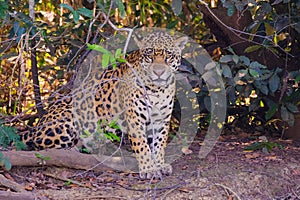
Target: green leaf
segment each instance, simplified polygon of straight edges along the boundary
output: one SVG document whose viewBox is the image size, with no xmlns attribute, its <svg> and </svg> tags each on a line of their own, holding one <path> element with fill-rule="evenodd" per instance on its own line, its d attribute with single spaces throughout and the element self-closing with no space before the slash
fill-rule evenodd
<svg viewBox="0 0 300 200">
<path fill-rule="evenodd" d="M 110 57 L 111 57 L 110 54 L 103 54 L 102 59 L 102 67 L 107 67 L 109 65 Z"/>
<path fill-rule="evenodd" d="M 6 170 L 11 170 L 12 167 L 11 163 L 8 158 L 5 157 L 4 160 L 4 166 Z"/>
<path fill-rule="evenodd" d="M 263 69 L 268 68 L 264 65 L 263 65 L 256 61 L 250 63 L 250 68 L 257 68 L 255 69 L 259 68 Z"/>
<path fill-rule="evenodd" d="M 45 161 L 46 160 L 50 160 L 51 158 L 47 156 L 44 156 L 37 152 L 36 154 L 35 152 L 35 156 L 40 159 Z"/>
<path fill-rule="evenodd" d="M 249 40 L 253 40 L 254 36 L 254 34 L 255 36 L 261 24 L 261 22 L 257 22 L 259 23 L 255 22 L 251 27 L 251 34 L 253 35 L 250 35 Z"/>
<path fill-rule="evenodd" d="M 256 142 L 252 144 L 249 146 L 247 146 L 243 149 L 246 150 L 256 150 L 261 149 L 265 147 L 265 144 L 262 142 Z"/>
<path fill-rule="evenodd" d="M 227 10 L 227 14 L 228 16 L 232 16 L 234 14 L 235 10 L 235 6 L 233 4 L 229 6 Z"/>
<path fill-rule="evenodd" d="M 104 132 L 105 137 L 110 140 L 113 141 L 115 141 L 120 142 L 120 138 L 116 135 L 115 134 L 110 132 L 106 132 L 105 134 Z"/>
<path fill-rule="evenodd" d="M 112 53 L 101 46 L 96 44 L 87 44 L 87 46 L 89 50 L 93 50 L 98 51 L 104 54 L 110 54 Z"/>
<path fill-rule="evenodd" d="M 172 29 L 178 24 L 178 20 L 176 20 L 169 22 L 167 25 L 167 29 Z"/>
<path fill-rule="evenodd" d="M 266 85 L 262 85 L 259 89 L 263 94 L 268 95 L 269 91 L 268 87 Z"/>
<path fill-rule="evenodd" d="M 281 108 L 281 116 L 282 120 L 283 120 L 289 124 L 289 126 L 293 126 L 295 121 L 295 118 L 293 113 L 289 112 L 286 106 L 282 105 Z"/>
<path fill-rule="evenodd" d="M 115 68 L 117 63 L 116 58 L 110 54 L 109 55 L 109 60 L 113 67 Z"/>
<path fill-rule="evenodd" d="M 295 117 L 293 113 L 289 112 L 288 111 L 289 116 L 289 120 L 287 122 L 289 126 L 294 126 L 295 121 Z"/>
<path fill-rule="evenodd" d="M 172 9 L 175 15 L 178 16 L 182 11 L 182 0 L 172 0 L 172 6 L 171 4 L 172 8 Z"/>
<path fill-rule="evenodd" d="M 270 36 L 274 34 L 275 30 L 269 23 L 265 22 L 264 23 L 266 34 L 268 36 Z"/>
<path fill-rule="evenodd" d="M 121 62 L 119 63 L 124 62 L 122 63 L 127 62 L 127 60 L 122 58 L 117 58 L 117 62 Z"/>
<path fill-rule="evenodd" d="M 117 58 L 121 58 L 122 54 L 122 49 L 120 48 L 118 48 L 115 53 L 115 57 Z"/>
<path fill-rule="evenodd" d="M 80 8 L 77 10 L 79 14 L 89 18 L 93 18 L 93 11 L 86 8 Z"/>
<path fill-rule="evenodd" d="M 65 184 L 65 186 L 70 186 L 72 182 L 71 180 L 67 180 Z"/>
<path fill-rule="evenodd" d="M 273 104 L 275 105 L 272 105 L 266 113 L 265 116 L 266 120 L 268 120 L 272 118 L 277 111 L 279 106 L 278 104 Z"/>
<path fill-rule="evenodd" d="M 253 69 L 249 69 L 249 74 L 254 77 L 256 78 L 259 77 L 259 72 L 257 70 Z"/>
<path fill-rule="evenodd" d="M 250 53 L 256 51 L 262 47 L 261 45 L 253 45 L 248 47 L 243 51 L 246 53 Z"/>
<path fill-rule="evenodd" d="M 222 63 L 228 63 L 232 61 L 233 61 L 233 56 L 231 55 L 224 55 L 226 56 L 222 56 L 219 61 Z"/>
<path fill-rule="evenodd" d="M 238 71 L 238 75 L 239 77 L 243 77 L 247 75 L 248 74 L 248 70 L 244 69 L 242 69 Z"/>
<path fill-rule="evenodd" d="M 274 142 L 256 142 L 252 144 L 251 145 L 244 148 L 244 150 L 257 150 L 266 148 L 268 152 L 271 152 L 274 147 L 277 147 L 282 149 L 283 147 L 282 145 Z"/>
<path fill-rule="evenodd" d="M 70 5 L 66 4 L 60 4 L 60 6 L 69 10 L 73 13 L 75 11 Z"/>
<path fill-rule="evenodd" d="M 204 98 L 204 103 L 205 107 L 207 110 L 211 110 L 211 101 L 210 97 L 206 96 Z"/>
<path fill-rule="evenodd" d="M 224 77 L 228 78 L 232 78 L 232 74 L 231 70 L 229 66 L 225 64 L 222 64 L 222 73 L 224 76 Z"/>
<path fill-rule="evenodd" d="M 299 111 L 297 105 L 293 104 L 289 102 L 288 102 L 285 104 L 288 110 L 293 113 L 298 113 Z"/>
<path fill-rule="evenodd" d="M 122 19 L 126 16 L 125 7 L 122 1 L 123 0 L 116 0 L 117 6 L 120 13 L 120 15 Z"/>
<path fill-rule="evenodd" d="M 235 55 L 234 54 L 232 58 L 235 64 L 237 64 L 239 60 L 239 56 Z"/>
<path fill-rule="evenodd" d="M 286 123 L 289 119 L 289 114 L 287 109 L 284 105 L 282 106 L 281 107 L 281 112 L 280 110 L 282 120 L 286 121 Z"/>
<path fill-rule="evenodd" d="M 229 46 L 228 50 L 231 54 L 236 55 L 236 54 L 231 46 L 230 48 Z"/>
<path fill-rule="evenodd" d="M 27 30 L 23 27 L 21 27 L 19 22 L 15 22 L 13 26 L 13 30 L 14 32 L 17 36 L 17 42 L 19 42 L 22 36 L 26 31 Z"/>
<path fill-rule="evenodd" d="M 300 80 L 300 73 L 295 79 L 296 82 L 299 82 Z"/>
<path fill-rule="evenodd" d="M 275 74 L 268 80 L 269 84 L 269 88 L 272 93 L 273 93 L 278 90 L 278 89 L 280 85 L 280 79 L 278 75 L 276 74 Z"/>
<path fill-rule="evenodd" d="M 73 11 L 75 12 L 72 12 L 75 24 L 77 24 L 79 21 L 80 16 L 78 12 L 77 11 Z"/>
<path fill-rule="evenodd" d="M 241 62 L 242 61 L 246 66 L 249 66 L 250 64 L 250 59 L 248 57 L 244 56 L 240 56 L 239 58 Z"/>
<path fill-rule="evenodd" d="M 8 3 L 3 0 L 1 0 L 0 3 L 0 19 L 4 19 L 6 15 L 8 8 Z"/>
<path fill-rule="evenodd" d="M 282 2 L 284 1 L 282 0 L 276 0 L 272 3 L 272 7 L 273 6 Z"/>
</svg>

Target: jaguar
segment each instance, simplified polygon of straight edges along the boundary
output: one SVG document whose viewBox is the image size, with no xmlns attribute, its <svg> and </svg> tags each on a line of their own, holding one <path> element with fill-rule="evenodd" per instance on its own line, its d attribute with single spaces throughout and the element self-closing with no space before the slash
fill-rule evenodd
<svg viewBox="0 0 300 200">
<path fill-rule="evenodd" d="M 49 107 L 47 113 L 43 115 L 33 130 L 23 135 L 22 140 L 24 143 L 37 149 L 54 148 L 67 148 L 75 146 L 80 139 L 80 132 L 86 130 L 94 132 L 97 127 L 97 121 L 104 119 L 110 121 L 118 116 L 128 136 L 129 141 L 138 163 L 139 173 L 141 178 L 148 178 L 172 174 L 172 165 L 165 163 L 165 148 L 167 144 L 169 127 L 174 101 L 176 86 L 175 74 L 181 62 L 182 56 L 182 51 L 189 39 L 184 36 L 176 37 L 170 33 L 160 31 L 156 31 L 149 34 L 142 39 L 134 38 L 139 49 L 129 53 L 126 57 L 126 62 L 119 63 L 115 68 L 111 67 L 106 69 L 101 73 L 95 73 L 93 80 L 83 84 L 79 87 L 75 88 L 71 94 L 62 98 Z M 91 95 L 86 96 L 84 90 L 92 91 Z"/>
</svg>

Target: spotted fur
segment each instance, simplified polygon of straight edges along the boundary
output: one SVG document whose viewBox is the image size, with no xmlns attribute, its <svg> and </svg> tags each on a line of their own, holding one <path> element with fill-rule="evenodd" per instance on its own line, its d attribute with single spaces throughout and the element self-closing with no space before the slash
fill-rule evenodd
<svg viewBox="0 0 300 200">
<path fill-rule="evenodd" d="M 164 158 L 166 145 L 168 136 L 169 124 L 173 106 L 176 86 L 175 85 L 175 74 L 181 61 L 181 51 L 188 40 L 186 37 L 174 38 L 167 33 L 163 32 L 154 32 L 147 36 L 141 41 L 136 40 L 139 50 L 133 52 L 126 57 L 127 63 L 120 63 L 116 69 L 107 69 L 101 74 L 97 74 L 92 81 L 83 84 L 83 88 L 90 88 L 95 91 L 92 96 L 87 97 L 81 92 L 75 92 L 83 89 L 81 88 L 75 88 L 74 92 L 70 95 L 57 102 L 49 108 L 47 113 L 42 117 L 34 131 L 23 135 L 22 140 L 27 144 L 37 149 L 54 148 L 65 148 L 75 146 L 79 139 L 79 135 L 78 131 L 84 129 L 94 133 L 98 120 L 103 119 L 109 120 L 122 113 L 121 121 L 123 126 L 128 134 L 132 149 L 135 153 L 139 168 L 141 178 L 149 178 L 163 174 L 172 174 L 172 169 L 171 165 L 165 163 Z M 77 116 L 81 116 L 79 121 Z"/>
</svg>

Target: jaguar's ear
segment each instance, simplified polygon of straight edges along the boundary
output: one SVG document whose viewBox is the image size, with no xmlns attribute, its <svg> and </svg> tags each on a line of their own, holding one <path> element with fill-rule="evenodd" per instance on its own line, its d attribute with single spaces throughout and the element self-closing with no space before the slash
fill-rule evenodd
<svg viewBox="0 0 300 200">
<path fill-rule="evenodd" d="M 179 38 L 178 38 L 174 41 L 176 46 L 177 46 L 181 49 L 184 49 L 185 46 L 188 41 L 188 37 L 187 36 L 183 36 Z"/>
<path fill-rule="evenodd" d="M 135 42 L 139 48 L 142 48 L 143 46 L 142 36 L 137 34 L 138 33 L 134 33 L 132 36 Z"/>
</svg>

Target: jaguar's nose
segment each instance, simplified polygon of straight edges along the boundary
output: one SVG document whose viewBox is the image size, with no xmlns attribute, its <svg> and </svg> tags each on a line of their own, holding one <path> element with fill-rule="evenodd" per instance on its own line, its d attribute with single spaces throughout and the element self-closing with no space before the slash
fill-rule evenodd
<svg viewBox="0 0 300 200">
<path fill-rule="evenodd" d="M 165 69 L 155 69 L 157 70 L 153 70 L 153 72 L 156 76 L 160 77 L 161 76 L 165 73 Z"/>
<path fill-rule="evenodd" d="M 153 68 L 153 72 L 157 77 L 161 77 L 166 71 L 166 70 L 165 66 L 161 65 L 154 65 Z"/>
</svg>

